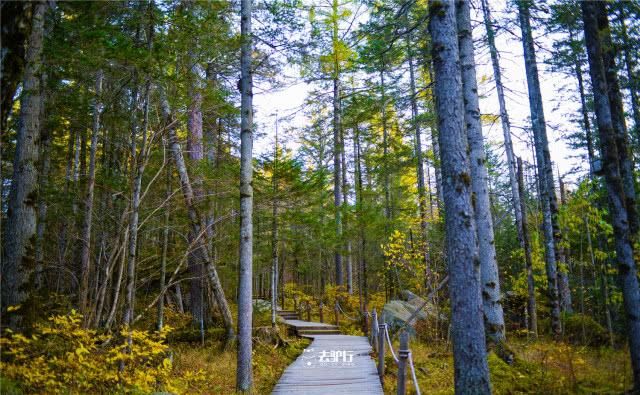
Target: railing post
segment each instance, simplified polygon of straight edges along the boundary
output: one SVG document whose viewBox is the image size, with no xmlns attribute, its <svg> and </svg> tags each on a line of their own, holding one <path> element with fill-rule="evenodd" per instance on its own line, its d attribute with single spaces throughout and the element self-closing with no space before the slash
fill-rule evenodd
<svg viewBox="0 0 640 395">
<path fill-rule="evenodd" d="M 307 302 L 307 321 L 311 321 L 311 306 L 309 302 Z"/>
<path fill-rule="evenodd" d="M 294 294 L 293 300 L 293 304 L 294 306 L 293 310 L 297 312 L 298 309 L 297 304 L 297 298 Z"/>
<path fill-rule="evenodd" d="M 335 321 L 335 325 L 338 326 L 339 326 L 339 311 L 338 304 L 337 300 L 334 306 Z"/>
<path fill-rule="evenodd" d="M 377 352 L 378 349 L 377 342 L 378 325 L 377 314 L 375 307 L 372 312 L 372 318 L 370 334 L 370 338 L 371 346 L 372 344 L 374 350 Z"/>
<path fill-rule="evenodd" d="M 406 330 L 403 330 L 400 334 L 400 343 L 398 360 L 398 374 L 397 395 L 406 395 L 406 370 L 407 362 L 409 355 L 410 351 L 408 345 L 408 334 Z"/>
<path fill-rule="evenodd" d="M 369 314 L 367 310 L 363 310 L 362 319 L 362 328 L 365 335 L 365 336 L 369 336 L 369 318 L 368 314 Z"/>
<path fill-rule="evenodd" d="M 324 305 L 322 301 L 320 301 L 319 308 L 319 315 L 320 323 L 324 323 L 323 311 Z"/>
<path fill-rule="evenodd" d="M 378 334 L 378 372 L 382 385 L 384 385 L 385 361 L 385 343 L 386 323 L 381 323 L 378 328 L 379 329 Z"/>
</svg>

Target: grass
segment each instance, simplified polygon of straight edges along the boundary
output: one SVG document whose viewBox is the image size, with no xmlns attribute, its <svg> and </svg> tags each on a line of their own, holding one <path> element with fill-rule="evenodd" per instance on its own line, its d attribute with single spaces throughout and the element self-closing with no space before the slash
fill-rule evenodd
<svg viewBox="0 0 640 395">
<path fill-rule="evenodd" d="M 601 348 L 578 346 L 546 340 L 531 342 L 524 339 L 512 338 L 508 343 L 516 355 L 515 363 L 508 365 L 491 351 L 488 358 L 493 394 L 515 394 L 534 393 L 557 394 L 618 394 L 631 390 L 632 380 L 628 350 L 614 350 L 606 347 Z M 410 346 L 417 371 L 418 380 L 422 393 L 437 394 L 453 394 L 453 358 L 450 348 L 445 344 L 429 344 L 413 341 Z M 397 378 L 397 371 L 390 356 L 386 360 L 387 371 L 384 389 L 386 394 L 395 394 Z M 413 384 L 410 380 L 408 384 L 409 393 L 413 393 Z"/>
<path fill-rule="evenodd" d="M 191 394 L 230 394 L 235 392 L 236 368 L 236 356 L 235 347 L 224 351 L 222 341 L 208 341 L 203 348 L 200 344 L 181 343 L 172 346 L 174 353 L 174 375 L 180 376 L 189 372 L 201 372 L 194 380 L 189 392 Z M 269 344 L 254 341 L 253 364 L 254 394 L 266 394 L 270 393 L 287 366 L 296 358 L 309 343 L 306 339 L 287 339 L 288 346 L 275 348 Z"/>
</svg>

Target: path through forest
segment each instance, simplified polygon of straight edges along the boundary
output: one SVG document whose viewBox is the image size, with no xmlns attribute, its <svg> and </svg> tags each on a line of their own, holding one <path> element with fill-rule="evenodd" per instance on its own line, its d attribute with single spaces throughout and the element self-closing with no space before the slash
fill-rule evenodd
<svg viewBox="0 0 640 395">
<path fill-rule="evenodd" d="M 375 362 L 370 356 L 372 349 L 366 337 L 362 336 L 352 336 L 338 334 L 332 325 L 286 318 L 284 322 L 298 333 L 309 331 L 326 332 L 336 332 L 332 334 L 302 333 L 303 336 L 313 338 L 313 341 L 303 352 L 285 371 L 274 389 L 273 394 L 354 394 L 383 394 L 382 387 L 377 372 Z"/>
</svg>

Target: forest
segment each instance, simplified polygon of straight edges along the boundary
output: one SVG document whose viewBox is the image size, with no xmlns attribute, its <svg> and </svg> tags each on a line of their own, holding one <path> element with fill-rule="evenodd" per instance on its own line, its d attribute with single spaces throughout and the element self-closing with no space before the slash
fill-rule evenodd
<svg viewBox="0 0 640 395">
<path fill-rule="evenodd" d="M 0 239 L 0 394 L 523 394 L 640 394 L 640 215 L 637 195 L 640 163 L 640 1 L 578 0 L 1 0 Z"/>
</svg>

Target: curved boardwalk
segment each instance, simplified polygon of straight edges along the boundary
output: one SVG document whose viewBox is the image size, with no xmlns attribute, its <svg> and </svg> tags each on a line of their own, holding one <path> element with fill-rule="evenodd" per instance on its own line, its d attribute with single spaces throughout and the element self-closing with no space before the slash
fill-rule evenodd
<svg viewBox="0 0 640 395">
<path fill-rule="evenodd" d="M 304 334 L 314 340 L 304 351 L 285 371 L 274 389 L 273 394 L 301 395 L 340 394 L 362 394 L 372 395 L 383 394 L 375 363 L 370 354 L 372 350 L 366 337 L 335 334 Z M 297 320 L 285 320 L 286 324 L 293 328 L 300 327 L 322 327 L 330 325 Z"/>
</svg>

